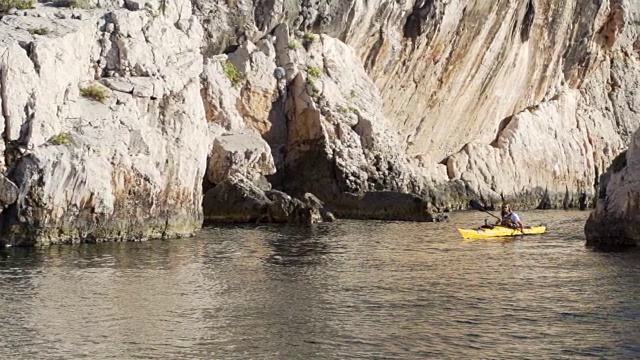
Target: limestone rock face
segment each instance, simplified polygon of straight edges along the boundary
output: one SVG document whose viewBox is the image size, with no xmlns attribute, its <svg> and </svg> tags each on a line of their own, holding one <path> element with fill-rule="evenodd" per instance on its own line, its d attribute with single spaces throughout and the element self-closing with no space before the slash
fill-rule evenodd
<svg viewBox="0 0 640 360">
<path fill-rule="evenodd" d="M 204 68 L 199 51 L 202 39 L 202 28 L 191 12 L 190 1 L 170 2 L 163 17 L 143 11 L 73 11 L 56 9 L 56 14 L 69 14 L 67 19 L 51 15 L 44 9 L 36 9 L 24 16 L 4 16 L 0 22 L 0 89 L 5 140 L 3 168 L 18 188 L 18 196 L 2 214 L 4 240 L 13 245 L 43 244 L 86 241 L 135 240 L 191 234 L 201 226 L 202 218 L 200 185 L 204 174 L 208 144 L 206 121 L 200 93 L 200 76 Z M 26 30 L 45 26 L 49 31 L 44 35 L 32 35 Z"/>
<path fill-rule="evenodd" d="M 269 178 L 275 187 L 298 197 L 308 192 L 318 196 L 331 208 L 336 210 L 344 194 L 363 194 L 370 191 L 422 192 L 430 174 L 409 161 L 398 133 L 393 130 L 383 111 L 382 98 L 352 49 L 338 40 L 327 36 L 309 35 L 300 37 L 291 33 L 286 25 L 280 25 L 268 36 L 256 44 L 247 41 L 231 54 L 212 57 L 205 70 L 204 97 L 211 128 L 233 129 L 248 128 L 260 133 L 269 144 L 277 172 Z M 216 183 L 224 179 L 228 171 L 220 155 L 219 145 L 215 145 L 209 164 L 210 183 Z M 430 217 L 428 205 L 419 210 L 419 214 L 405 214 L 404 219 Z M 252 173 L 258 176 L 272 173 L 249 167 L 242 176 Z M 366 209 L 362 207 L 359 211 L 365 218 Z M 438 176 L 445 178 L 443 170 Z M 247 157 L 249 162 L 258 163 Z"/>
<path fill-rule="evenodd" d="M 221 182 L 234 175 L 241 175 L 251 181 L 258 181 L 261 177 L 275 173 L 275 167 L 269 146 L 259 135 L 250 131 L 227 133 L 215 138 L 212 152 L 209 162 L 209 167 L 208 178 L 210 182 L 216 184 Z"/>
<path fill-rule="evenodd" d="M 18 189 L 15 184 L 8 179 L 4 176 L 0 174 L 0 212 L 9 205 L 14 203 L 17 199 L 18 195 Z"/>
<path fill-rule="evenodd" d="M 605 249 L 637 246 L 640 242 L 640 129 L 633 137 L 629 149 L 617 156 L 606 173 L 602 176 L 601 189 L 597 202 L 596 209 L 590 215 L 585 226 L 585 232 L 587 239 L 587 245 Z"/>
<path fill-rule="evenodd" d="M 336 38 L 351 47 L 381 99 L 380 113 L 400 143 L 399 149 L 418 167 L 403 167 L 397 172 L 426 173 L 426 180 L 406 180 L 425 176 L 403 175 L 398 189 L 417 192 L 443 207 L 460 207 L 470 197 L 481 197 L 490 202 L 507 199 L 524 207 L 569 207 L 578 204 L 580 198 L 595 196 L 594 179 L 628 143 L 631 133 L 640 125 L 639 94 L 635 89 L 640 81 L 639 49 L 639 30 L 640 3 L 624 0 L 587 2 L 574 1 L 528 0 L 483 2 L 471 1 L 304 1 L 280 0 L 255 3 L 237 0 L 232 6 L 223 1 L 197 6 L 198 16 L 206 22 L 206 36 L 220 50 L 275 35 L 277 50 L 282 42 L 293 50 L 313 33 Z M 322 40 L 324 50 L 294 51 L 278 52 L 278 66 L 284 70 L 288 82 L 300 73 L 300 78 L 289 85 L 289 91 L 297 91 L 297 119 L 312 119 L 314 109 L 306 110 L 302 96 L 308 86 L 305 65 L 317 67 L 318 53 L 327 56 L 327 42 Z M 367 176 L 353 152 L 347 157 L 354 159 L 343 184 L 331 191 L 359 188 Z M 332 62 L 323 60 L 323 74 L 311 88 L 331 101 L 334 88 L 323 89 L 328 81 L 336 81 L 330 70 Z M 296 121 L 296 131 L 321 134 L 324 129 L 305 125 L 309 121 Z M 350 65 L 352 56 L 344 52 L 346 67 L 359 75 L 359 66 Z M 280 22 L 286 23 L 294 37 L 284 37 Z M 324 119 L 327 112 L 321 100 L 315 102 Z M 349 85 L 342 73 L 338 85 Z M 341 154 L 331 155 L 339 165 Z M 325 172 L 330 173 L 335 166 L 327 166 Z M 234 21 L 244 26 L 230 26 Z"/>
<path fill-rule="evenodd" d="M 304 62 L 297 65 L 301 70 L 294 78 L 288 90 L 287 154 L 284 160 L 284 171 L 286 175 L 285 189 L 295 194 L 309 190 L 329 203 L 344 193 L 358 194 L 368 191 L 422 192 L 426 176 L 407 160 L 404 146 L 382 111 L 382 100 L 376 88 L 349 47 L 337 40 L 323 35 L 311 42 L 305 53 L 297 51 L 294 56 L 303 57 Z M 310 178 L 316 180 L 312 183 L 307 182 Z"/>
</svg>

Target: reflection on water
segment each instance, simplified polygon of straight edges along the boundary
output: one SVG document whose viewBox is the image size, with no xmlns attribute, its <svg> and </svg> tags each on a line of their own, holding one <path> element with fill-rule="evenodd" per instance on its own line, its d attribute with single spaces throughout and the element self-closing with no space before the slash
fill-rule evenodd
<svg viewBox="0 0 640 360">
<path fill-rule="evenodd" d="M 600 253 L 585 249 L 582 229 L 587 213 L 549 211 L 522 213 L 527 224 L 548 223 L 549 233 L 540 236 L 472 241 L 461 240 L 455 228 L 480 225 L 485 215 L 475 212 L 452 214 L 450 223 L 421 223 L 346 221 L 311 227 L 279 225 L 224 226 L 205 229 L 197 238 L 139 243 L 112 243 L 30 249 L 12 248 L 0 253 L 0 319 L 4 330 L 0 340 L 0 359 L 63 358 L 118 359 L 131 358 L 252 358 L 256 359 L 435 358 L 640 358 L 640 252 Z"/>
</svg>

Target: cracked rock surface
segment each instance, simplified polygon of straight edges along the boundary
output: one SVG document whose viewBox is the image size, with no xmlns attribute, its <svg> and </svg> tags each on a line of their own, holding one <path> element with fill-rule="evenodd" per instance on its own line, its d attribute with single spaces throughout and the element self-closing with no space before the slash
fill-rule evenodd
<svg viewBox="0 0 640 360">
<path fill-rule="evenodd" d="M 166 16 L 155 16 L 148 12 L 115 9 L 111 11 L 55 10 L 69 16 L 48 16 L 51 9 L 45 8 L 26 11 L 24 16 L 4 16 L 0 22 L 0 88 L 4 136 L 3 181 L 3 241 L 12 245 L 48 244 L 85 241 L 130 240 L 188 235 L 200 228 L 202 219 L 200 186 L 206 165 L 207 127 L 200 94 L 202 28 L 191 12 L 190 1 L 180 1 L 166 8 Z M 32 35 L 29 30 L 42 27 L 48 30 L 45 35 Z M 19 190 L 13 197 L 12 184 Z"/>
</svg>

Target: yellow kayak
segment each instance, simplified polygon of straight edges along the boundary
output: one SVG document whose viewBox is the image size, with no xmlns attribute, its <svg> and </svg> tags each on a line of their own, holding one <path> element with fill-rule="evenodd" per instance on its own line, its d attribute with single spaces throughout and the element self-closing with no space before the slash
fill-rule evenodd
<svg viewBox="0 0 640 360">
<path fill-rule="evenodd" d="M 546 232 L 546 226 L 530 226 L 524 227 L 524 234 L 518 229 L 514 229 L 506 227 L 498 226 L 494 226 L 490 228 L 484 228 L 480 227 L 475 229 L 457 229 L 463 237 L 467 239 L 477 239 L 495 237 L 516 236 L 521 235 L 525 235 L 542 234 Z"/>
</svg>

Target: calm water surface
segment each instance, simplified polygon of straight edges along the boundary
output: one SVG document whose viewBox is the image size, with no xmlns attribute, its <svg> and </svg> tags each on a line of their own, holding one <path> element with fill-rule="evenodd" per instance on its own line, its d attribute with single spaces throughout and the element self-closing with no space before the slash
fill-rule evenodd
<svg viewBox="0 0 640 360">
<path fill-rule="evenodd" d="M 546 222 L 550 229 L 548 234 L 510 240 L 463 241 L 454 228 L 480 224 L 486 216 L 479 212 L 455 213 L 449 223 L 421 223 L 345 221 L 312 227 L 284 226 L 247 226 L 207 228 L 197 238 L 136 243 L 60 246 L 37 249 L 8 249 L 0 253 L 0 359 L 146 359 L 315 359 L 394 358 L 398 359 L 523 358 L 594 358 L 623 359 L 640 358 L 640 252 L 602 253 L 585 249 L 582 229 L 587 212 L 548 211 L 521 213 L 528 224 Z"/>
</svg>

